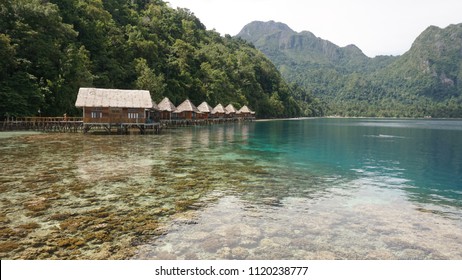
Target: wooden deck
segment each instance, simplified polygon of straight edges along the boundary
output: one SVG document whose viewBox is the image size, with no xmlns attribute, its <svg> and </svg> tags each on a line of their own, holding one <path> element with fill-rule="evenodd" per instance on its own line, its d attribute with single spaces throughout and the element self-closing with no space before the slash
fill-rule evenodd
<svg viewBox="0 0 462 280">
<path fill-rule="evenodd" d="M 127 134 L 133 129 L 137 129 L 141 134 L 158 133 L 160 132 L 161 127 L 160 123 L 90 123 L 84 123 L 83 118 L 73 117 L 27 117 L 21 118 L 9 119 L 0 123 L 0 131 L 34 131 L 49 132 L 72 133 L 82 132 L 87 133 L 91 130 L 96 131 L 100 130 L 101 131 L 110 133 L 115 132 L 122 134 Z"/>
<path fill-rule="evenodd" d="M 248 117 L 250 118 L 221 118 L 199 119 L 195 119 L 189 120 L 183 119 L 161 120 L 160 123 L 162 128 L 174 128 L 178 127 L 197 126 L 203 126 L 221 124 L 227 123 L 244 122 L 251 122 L 255 120 L 254 116 L 253 118 Z"/>
<path fill-rule="evenodd" d="M 3 131 L 32 131 L 55 132 L 78 132 L 82 130 L 83 126 L 83 122 L 82 118 L 70 117 L 25 117 L 23 118 L 9 119 L 0 123 L 0 129 Z"/>
<path fill-rule="evenodd" d="M 126 134 L 135 131 L 141 134 L 158 134 L 164 129 L 170 129 L 179 127 L 196 126 L 202 126 L 238 122 L 250 122 L 255 120 L 255 118 L 221 118 L 199 119 L 188 120 L 184 119 L 160 120 L 159 122 L 149 123 L 125 122 L 115 122 L 112 120 L 103 120 L 106 122 L 84 122 L 83 118 L 75 117 L 27 117 L 21 118 L 9 119 L 0 123 L 0 131 L 36 131 L 49 132 L 72 133 L 82 132 L 85 133 L 94 132 Z"/>
<path fill-rule="evenodd" d="M 159 134 L 162 128 L 160 123 L 84 123 L 83 126 L 83 133 L 88 133 L 92 130 L 93 131 L 104 132 L 110 134 L 116 133 L 119 134 L 128 134 L 134 130 L 144 135 L 147 134 Z"/>
</svg>

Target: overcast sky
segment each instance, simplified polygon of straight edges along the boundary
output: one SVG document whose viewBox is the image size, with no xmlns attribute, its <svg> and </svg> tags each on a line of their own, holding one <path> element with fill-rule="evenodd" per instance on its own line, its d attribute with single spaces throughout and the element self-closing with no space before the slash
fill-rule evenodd
<svg viewBox="0 0 462 280">
<path fill-rule="evenodd" d="M 422 31 L 432 24 L 444 28 L 451 24 L 462 23 L 462 0 L 327 0 L 194 0 L 166 0 L 174 8 L 178 7 L 187 8 L 193 12 L 208 29 L 213 29 L 222 34 L 236 35 L 247 24 L 255 20 L 264 21 L 272 20 L 285 23 L 295 31 L 311 31 L 317 36 L 330 41 L 342 47 L 351 44 L 355 44 L 367 55 L 371 57 L 378 55 L 399 55 L 409 50 L 413 42 Z"/>
</svg>

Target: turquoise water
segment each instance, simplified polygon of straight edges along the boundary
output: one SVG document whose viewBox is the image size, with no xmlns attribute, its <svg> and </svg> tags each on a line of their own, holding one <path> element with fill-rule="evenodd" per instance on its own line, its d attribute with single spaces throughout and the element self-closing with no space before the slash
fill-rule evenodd
<svg viewBox="0 0 462 280">
<path fill-rule="evenodd" d="M 0 186 L 1 202 L 0 225 L 0 255 L 2 259 L 462 259 L 462 120 L 306 119 L 184 128 L 166 131 L 162 135 L 144 136 L 135 135 L 125 136 L 67 134 L 0 134 Z"/>
<path fill-rule="evenodd" d="M 289 121 L 260 123 L 255 127 L 248 144 L 241 146 L 243 150 L 263 151 L 283 162 L 290 168 L 301 168 L 319 173 L 330 173 L 347 178 L 368 178 L 385 182 L 385 187 L 394 188 L 402 188 L 410 198 L 418 202 L 432 202 L 462 207 L 462 121 L 444 120 L 382 120 L 319 119 L 304 121 Z"/>
</svg>

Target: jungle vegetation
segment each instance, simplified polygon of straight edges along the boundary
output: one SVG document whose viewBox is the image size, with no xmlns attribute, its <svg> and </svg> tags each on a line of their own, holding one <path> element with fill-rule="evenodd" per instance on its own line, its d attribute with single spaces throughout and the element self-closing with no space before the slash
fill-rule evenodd
<svg viewBox="0 0 462 280">
<path fill-rule="evenodd" d="M 0 8 L 0 118 L 11 116 L 41 116 L 81 115 L 74 105 L 79 87 L 90 87 L 149 90 L 154 101 L 158 102 L 164 97 L 169 97 L 176 105 L 188 98 L 196 104 L 206 101 L 213 106 L 219 103 L 227 104 L 231 103 L 237 107 L 248 104 L 261 118 L 274 117 L 286 117 L 322 115 L 321 103 L 302 88 L 287 83 L 272 62 L 251 44 L 239 38 L 224 36 L 213 30 L 208 30 L 188 9 L 173 9 L 166 2 L 157 0 L 1 0 Z"/>
</svg>

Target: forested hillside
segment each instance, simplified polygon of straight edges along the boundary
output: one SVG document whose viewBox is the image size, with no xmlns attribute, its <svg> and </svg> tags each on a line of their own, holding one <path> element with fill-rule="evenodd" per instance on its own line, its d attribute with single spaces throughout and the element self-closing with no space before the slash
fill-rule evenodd
<svg viewBox="0 0 462 280">
<path fill-rule="evenodd" d="M 150 90 L 154 101 L 159 102 L 165 95 L 178 104 L 188 97 L 197 104 L 207 100 L 211 105 L 232 103 L 237 107 L 247 104 L 261 117 L 285 117 L 317 114 L 321 113 L 313 97 L 300 88 L 287 84 L 275 67 L 263 54 L 244 40 L 228 36 L 222 37 L 216 32 L 207 30 L 197 17 L 185 9 L 172 9 L 163 0 L 12 0 L 0 2 L 0 117 L 44 115 L 59 116 L 65 113 L 72 115 L 80 115 L 74 104 L 79 87 L 94 87 L 128 89 L 134 88 Z"/>
<path fill-rule="evenodd" d="M 342 48 L 307 31 L 299 33 L 293 31 L 286 24 L 272 22 L 253 22 L 246 26 L 237 36 L 252 43 L 273 61 L 287 80 L 298 84 L 302 89 L 324 101 L 327 115 L 387 117 L 462 117 L 462 24 L 450 26 L 444 29 L 430 27 L 417 38 L 410 51 L 401 56 L 395 57 L 390 56 L 366 57 L 358 47 L 351 45 Z"/>
</svg>

